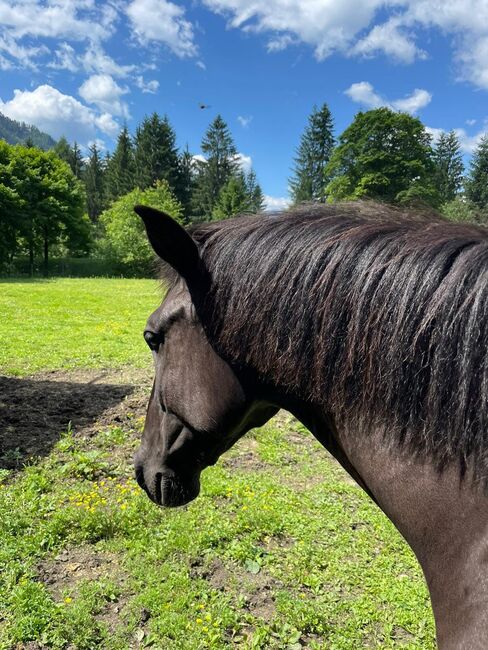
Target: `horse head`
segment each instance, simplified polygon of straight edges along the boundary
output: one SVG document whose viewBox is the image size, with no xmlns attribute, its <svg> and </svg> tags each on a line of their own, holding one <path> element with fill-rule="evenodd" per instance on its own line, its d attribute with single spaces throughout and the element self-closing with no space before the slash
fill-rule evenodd
<svg viewBox="0 0 488 650">
<path fill-rule="evenodd" d="M 134 208 L 144 222 L 150 243 L 159 258 L 172 266 L 178 275 L 159 307 L 148 319 L 143 335 L 154 356 L 155 377 L 148 407 L 141 445 L 135 456 L 136 479 L 152 500 L 162 506 L 181 506 L 196 498 L 200 489 L 200 475 L 203 469 L 215 463 L 222 453 L 251 428 L 262 425 L 278 410 L 258 397 L 254 382 L 247 380 L 216 352 L 209 340 L 200 316 L 210 279 L 201 261 L 197 245 L 190 235 L 168 215 L 144 206 Z"/>
</svg>

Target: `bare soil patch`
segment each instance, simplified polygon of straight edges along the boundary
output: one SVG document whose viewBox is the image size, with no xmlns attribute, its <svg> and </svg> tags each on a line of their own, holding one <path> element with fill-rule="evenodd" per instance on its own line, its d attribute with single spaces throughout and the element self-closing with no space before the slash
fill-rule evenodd
<svg viewBox="0 0 488 650">
<path fill-rule="evenodd" d="M 47 455 L 62 433 L 70 426 L 78 434 L 89 435 L 99 427 L 123 419 L 124 413 L 131 412 L 138 416 L 144 416 L 152 378 L 151 371 L 130 370 L 98 370 L 58 371 L 39 374 L 24 378 L 0 375 L 0 468 L 17 469 L 23 466 L 30 458 Z"/>
<path fill-rule="evenodd" d="M 70 593 L 76 595 L 80 584 L 84 582 L 95 581 L 105 578 L 120 584 L 124 583 L 126 576 L 120 565 L 120 560 L 116 554 L 96 550 L 92 547 L 77 547 L 61 551 L 57 556 L 38 565 L 38 577 L 47 587 L 54 599 L 59 602 L 62 598 L 64 593 Z"/>
<path fill-rule="evenodd" d="M 215 590 L 237 592 L 243 600 L 243 608 L 254 616 L 267 620 L 271 619 L 276 612 L 275 602 L 273 594 L 276 589 L 280 587 L 281 583 L 267 573 L 265 569 L 261 569 L 257 574 L 249 572 L 245 568 L 234 563 L 225 564 L 219 557 L 208 560 L 197 558 L 190 563 L 190 577 L 206 580 Z"/>
</svg>

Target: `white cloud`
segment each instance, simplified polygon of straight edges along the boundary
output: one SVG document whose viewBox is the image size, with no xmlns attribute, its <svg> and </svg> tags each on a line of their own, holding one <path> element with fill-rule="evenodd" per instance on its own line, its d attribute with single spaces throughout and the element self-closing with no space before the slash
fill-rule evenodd
<svg viewBox="0 0 488 650">
<path fill-rule="evenodd" d="M 92 147 L 90 146 L 96 145 L 97 149 L 101 152 L 106 151 L 107 147 L 106 146 L 105 141 L 99 138 L 95 138 L 94 140 L 91 140 L 87 142 L 87 148 Z"/>
<path fill-rule="evenodd" d="M 404 112 L 415 113 L 426 106 L 431 102 L 432 96 L 429 92 L 423 89 L 415 89 L 412 93 L 404 98 L 392 101 L 392 107 L 396 110 Z"/>
<path fill-rule="evenodd" d="M 21 1 L 3 0 L 0 3 L 0 23 L 14 38 L 21 38 L 27 36 L 34 37 L 63 38 L 76 41 L 89 40 L 101 40 L 108 37 L 112 32 L 113 26 L 117 13 L 111 5 L 103 3 L 99 5 L 90 0 L 50 0 L 43 2 L 36 0 L 25 0 Z"/>
<path fill-rule="evenodd" d="M 166 0 L 132 0 L 126 10 L 139 41 L 143 46 L 147 46 L 149 41 L 156 41 L 164 44 L 179 57 L 192 57 L 196 55 L 197 49 L 195 44 L 192 24 L 184 18 L 184 9 Z"/>
<path fill-rule="evenodd" d="M 469 135 L 464 128 L 453 129 L 459 141 L 461 149 L 465 154 L 472 154 L 479 144 L 481 140 L 488 132 L 488 128 L 482 129 L 473 135 Z M 426 130 L 432 137 L 433 144 L 436 144 L 441 134 L 446 133 L 444 129 L 426 126 Z"/>
<path fill-rule="evenodd" d="M 252 166 L 252 158 L 242 153 L 238 153 L 235 158 L 235 160 L 238 164 L 240 168 L 243 172 L 247 173 L 251 170 Z"/>
<path fill-rule="evenodd" d="M 425 52 L 419 49 L 410 37 L 401 30 L 399 21 L 396 17 L 383 24 L 374 26 L 369 33 L 352 47 L 349 54 L 359 54 L 368 57 L 383 53 L 403 63 L 412 63 L 418 58 L 426 58 Z"/>
<path fill-rule="evenodd" d="M 97 129 L 114 138 L 120 127 L 112 116 L 106 113 L 100 115 L 71 96 L 62 93 L 51 85 L 42 85 L 31 91 L 14 90 L 14 98 L 8 101 L 0 101 L 0 112 L 13 119 L 32 124 L 56 138 L 66 135 L 71 139 L 84 143 L 96 137 Z"/>
<path fill-rule="evenodd" d="M 107 113 L 103 113 L 103 114 L 96 116 L 94 122 L 97 128 L 103 132 L 107 134 L 112 138 L 116 136 L 120 130 L 120 125 L 114 118 L 111 114 Z"/>
<path fill-rule="evenodd" d="M 0 55 L 0 70 L 5 70 L 3 71 L 9 70 L 13 68 L 13 64 L 2 55 Z"/>
<path fill-rule="evenodd" d="M 75 73 L 84 71 L 90 74 L 104 74 L 119 78 L 125 78 L 138 69 L 136 65 L 120 65 L 104 51 L 103 47 L 99 44 L 90 44 L 83 53 L 77 52 L 73 46 L 66 42 L 62 42 L 55 51 L 53 60 L 47 64 L 50 68 L 69 71 Z"/>
<path fill-rule="evenodd" d="M 145 82 L 143 76 L 137 76 L 135 81 L 138 88 L 144 93 L 154 94 L 158 91 L 159 87 L 159 81 L 155 80 Z"/>
<path fill-rule="evenodd" d="M 369 82 L 363 81 L 364 82 L 353 83 L 345 92 L 354 102 L 359 103 L 369 108 L 377 108 L 381 106 L 389 107 L 394 110 L 411 113 L 415 113 L 429 104 L 432 98 L 432 94 L 423 89 L 416 89 L 409 95 L 403 98 L 389 101 L 384 98 L 375 91 L 373 86 Z"/>
<path fill-rule="evenodd" d="M 242 153 L 237 153 L 235 157 L 234 156 L 234 161 L 237 162 L 241 170 L 246 173 L 250 171 L 252 167 L 252 158 Z M 206 162 L 206 158 L 201 154 L 193 154 L 193 159 L 196 163 L 201 162 Z"/>
<path fill-rule="evenodd" d="M 463 127 L 457 129 L 453 129 L 458 138 L 463 152 L 468 154 L 472 154 L 479 144 L 482 138 L 487 135 L 488 129 L 483 129 L 474 135 L 472 136 L 468 135 Z"/>
<path fill-rule="evenodd" d="M 481 88 L 488 89 L 488 34 L 474 39 L 471 43 L 467 37 L 465 40 L 465 45 L 460 48 L 457 53 L 457 57 L 461 65 L 461 78 L 471 81 L 477 86 Z"/>
<path fill-rule="evenodd" d="M 99 74 L 90 76 L 80 87 L 79 92 L 80 95 L 87 103 L 96 105 L 102 112 L 120 116 L 126 118 L 130 117 L 127 104 L 121 100 L 121 97 L 129 92 L 127 88 L 120 87 L 109 74 Z"/>
<path fill-rule="evenodd" d="M 297 44 L 297 40 L 289 35 L 290 34 L 286 34 L 277 37 L 269 41 L 267 45 L 267 51 L 271 53 L 283 51 L 292 45 Z"/>
<path fill-rule="evenodd" d="M 74 48 L 68 42 L 62 42 L 56 50 L 54 54 L 55 56 L 54 60 L 48 63 L 48 67 L 55 69 L 64 70 L 74 73 L 80 71 L 80 63 L 79 58 Z"/>
<path fill-rule="evenodd" d="M 383 98 L 375 92 L 373 86 L 368 82 L 361 82 L 353 83 L 345 92 L 354 102 L 362 104 L 370 108 L 376 108 L 387 104 Z"/>
<path fill-rule="evenodd" d="M 199 60 L 196 62 L 196 66 L 205 71 L 207 68 L 206 69 L 206 65 L 203 61 Z"/>
<path fill-rule="evenodd" d="M 416 40 L 421 33 L 427 30 L 435 30 L 450 39 L 456 60 L 460 68 L 460 77 L 488 90 L 488 0 L 372 0 L 341 0 L 266 0 L 203 0 L 204 4 L 215 12 L 227 17 L 230 26 L 249 32 L 264 33 L 271 35 L 266 49 L 271 52 L 279 51 L 297 43 L 305 43 L 313 48 L 317 59 L 321 60 L 334 53 L 350 55 L 371 56 L 382 54 L 397 61 L 410 63 L 419 58 L 424 58 L 429 55 L 417 46 Z"/>
<path fill-rule="evenodd" d="M 247 128 L 250 124 L 252 122 L 253 118 L 252 116 L 242 116 L 238 115 L 237 120 L 243 128 Z"/>
<path fill-rule="evenodd" d="M 265 194 L 265 211 L 269 212 L 273 211 L 281 211 L 285 210 L 290 206 L 291 202 L 290 198 L 284 197 L 273 197 Z"/>
<path fill-rule="evenodd" d="M 273 51 L 281 50 L 297 41 L 301 41 L 314 47 L 316 57 L 321 60 L 338 50 L 343 51 L 347 49 L 355 35 L 370 24 L 376 8 L 384 3 L 380 0 L 363 0 L 360 4 L 355 0 L 343 0 L 339 2 L 332 0 L 271 0 L 265 2 L 259 0 L 203 0 L 210 9 L 229 17 L 230 26 L 260 33 L 269 32 L 274 36 L 268 45 L 268 50 Z"/>
<path fill-rule="evenodd" d="M 467 118 L 466 123 L 468 126 L 472 126 L 476 124 L 477 120 L 475 119 L 468 119 Z"/>
<path fill-rule="evenodd" d="M 425 126 L 425 129 L 432 139 L 432 144 L 436 144 L 439 138 L 445 131 L 442 129 L 433 127 Z"/>
<path fill-rule="evenodd" d="M 111 57 L 105 52 L 100 44 L 93 44 L 88 47 L 81 60 L 84 70 L 89 73 L 100 74 L 106 74 L 120 78 L 124 78 L 137 69 L 137 65 L 120 65 Z"/>
<path fill-rule="evenodd" d="M 35 59 L 49 51 L 45 46 L 24 46 L 16 41 L 10 34 L 0 34 L 0 51 L 7 55 L 11 59 L 5 59 L 13 68 L 13 60 L 18 65 L 25 68 L 36 69 L 37 65 Z"/>
</svg>

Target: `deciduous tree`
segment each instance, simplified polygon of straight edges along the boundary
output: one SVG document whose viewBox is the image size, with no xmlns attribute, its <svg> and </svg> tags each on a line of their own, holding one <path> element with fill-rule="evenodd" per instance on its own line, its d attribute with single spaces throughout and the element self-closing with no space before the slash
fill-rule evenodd
<svg viewBox="0 0 488 650">
<path fill-rule="evenodd" d="M 341 135 L 337 146 L 325 171 L 326 177 L 331 179 L 325 189 L 325 195 L 330 200 L 351 200 L 367 197 L 393 203 L 403 202 L 408 203 L 425 202 L 435 206 L 439 204 L 440 198 L 434 184 L 434 167 L 432 156 L 431 139 L 420 120 L 405 113 L 397 113 L 385 107 L 358 113 L 353 122 Z"/>
<path fill-rule="evenodd" d="M 172 193 L 167 181 L 158 181 L 153 187 L 142 190 L 137 188 L 117 200 L 100 215 L 100 222 L 103 228 L 103 235 L 98 244 L 98 251 L 101 256 L 110 259 L 119 271 L 131 275 L 152 275 L 154 270 L 154 252 L 149 245 L 142 220 L 134 212 L 134 205 L 139 204 L 144 204 L 166 212 L 182 224 L 182 207 Z"/>
</svg>

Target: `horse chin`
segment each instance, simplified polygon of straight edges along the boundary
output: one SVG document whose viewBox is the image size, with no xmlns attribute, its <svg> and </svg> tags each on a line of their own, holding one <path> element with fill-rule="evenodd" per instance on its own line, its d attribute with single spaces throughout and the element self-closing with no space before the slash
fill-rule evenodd
<svg viewBox="0 0 488 650">
<path fill-rule="evenodd" d="M 160 484 L 155 490 L 155 500 L 160 506 L 172 508 L 179 507 L 187 504 L 193 500 L 199 495 L 200 489 L 200 473 L 190 476 L 181 476 L 172 472 L 164 472 L 158 477 Z"/>
</svg>

